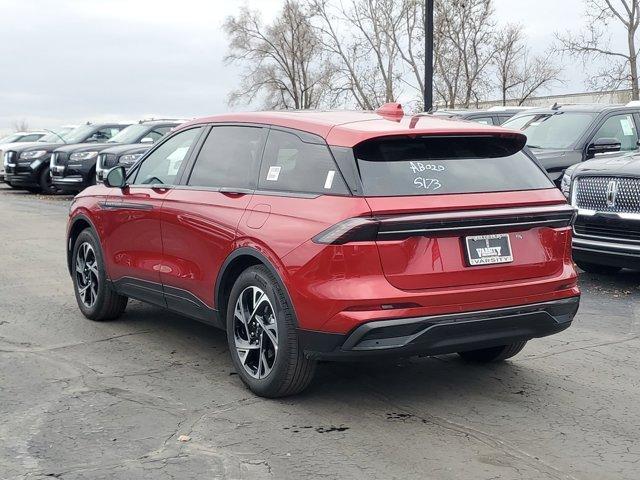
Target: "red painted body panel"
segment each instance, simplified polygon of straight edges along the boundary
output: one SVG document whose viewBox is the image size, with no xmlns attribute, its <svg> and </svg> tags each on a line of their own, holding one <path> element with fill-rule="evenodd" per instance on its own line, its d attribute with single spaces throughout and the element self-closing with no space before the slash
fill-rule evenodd
<svg viewBox="0 0 640 480">
<path fill-rule="evenodd" d="M 118 280 L 125 277 L 129 277 L 156 283 L 160 281 L 160 273 L 164 263 L 160 224 L 161 226 L 161 209 L 162 203 L 169 191 L 135 187 L 128 187 L 124 189 L 109 189 L 108 203 L 119 208 L 110 211 L 108 206 L 105 214 L 104 253 L 105 258 L 108 263 L 107 269 L 112 280 Z"/>
<path fill-rule="evenodd" d="M 210 191 L 182 190 L 178 189 L 171 192 L 167 197 L 163 207 L 162 235 L 164 247 L 164 268 L 161 276 L 163 284 L 189 291 L 197 297 L 207 306 L 214 308 L 214 287 L 219 270 L 226 257 L 231 253 L 236 236 L 236 229 L 251 197 L 250 193 L 238 195 Z"/>
<path fill-rule="evenodd" d="M 563 204 L 566 200 L 557 189 L 511 192 L 382 198 L 334 196 L 281 196 L 262 192 L 235 194 L 193 189 L 155 190 L 151 188 L 110 189 L 97 185 L 78 195 L 71 212 L 71 223 L 76 215 L 85 214 L 94 223 L 102 242 L 108 274 L 113 281 L 126 275 L 186 290 L 214 309 L 214 290 L 221 265 L 237 248 L 250 247 L 265 256 L 280 276 L 291 297 L 300 328 L 345 334 L 359 325 L 372 320 L 413 317 L 505 307 L 549 301 L 578 295 L 577 278 L 571 258 L 571 229 L 543 227 L 510 232 L 514 263 L 476 267 L 466 267 L 462 239 L 456 235 L 443 238 L 411 237 L 405 240 L 356 242 L 343 245 L 317 244 L 311 238 L 332 226 L 351 217 Z M 433 117 L 382 118 L 374 113 L 360 112 L 323 113 L 269 112 L 222 115 L 189 123 L 232 122 L 263 123 L 304 130 L 325 137 L 329 144 L 350 147 L 364 140 L 383 135 L 416 134 L 474 134 L 519 135 L 498 128 Z M 149 209 L 134 208 L 110 211 L 108 205 L 113 202 L 150 205 Z"/>
</svg>

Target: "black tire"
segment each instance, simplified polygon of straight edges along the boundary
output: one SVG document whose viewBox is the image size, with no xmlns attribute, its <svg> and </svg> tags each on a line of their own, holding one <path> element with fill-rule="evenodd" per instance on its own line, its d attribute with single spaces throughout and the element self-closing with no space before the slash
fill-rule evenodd
<svg viewBox="0 0 640 480">
<path fill-rule="evenodd" d="M 586 262 L 578 261 L 580 262 L 576 262 L 579 268 L 586 272 L 590 273 L 599 274 L 612 275 L 617 273 L 623 268 L 614 266 L 606 265 L 602 265 Z"/>
<path fill-rule="evenodd" d="M 52 195 L 57 193 L 57 188 L 53 185 L 50 173 L 50 166 L 45 166 L 40 173 L 38 178 L 38 182 L 40 189 L 41 193 L 45 195 Z"/>
<path fill-rule="evenodd" d="M 239 376 L 251 391 L 260 397 L 275 398 L 297 394 L 304 390 L 310 383 L 315 372 L 316 361 L 307 358 L 300 348 L 296 328 L 297 324 L 294 311 L 278 279 L 263 265 L 251 267 L 241 273 L 232 288 L 228 302 L 226 323 L 228 343 L 233 364 Z M 238 299 L 251 287 L 256 287 L 266 294 L 269 309 L 273 309 L 273 316 L 270 321 L 274 321 L 277 327 L 277 352 L 270 371 L 262 378 L 255 378 L 245 369 L 236 346 L 236 331 L 235 310 Z M 253 340 L 258 343 L 258 336 L 264 334 L 260 328 Z M 240 326 L 240 336 L 244 332 Z"/>
<path fill-rule="evenodd" d="M 458 355 L 467 361 L 480 363 L 497 362 L 508 359 L 518 354 L 525 346 L 527 342 L 523 340 L 522 342 L 518 342 L 508 345 L 488 348 L 463 352 L 459 352 Z"/>
<path fill-rule="evenodd" d="M 83 315 L 90 320 L 103 321 L 116 319 L 123 314 L 127 306 L 128 298 L 119 294 L 113 290 L 107 281 L 102 252 L 96 235 L 92 229 L 88 228 L 80 233 L 75 242 L 71 260 L 71 267 L 74 291 L 78 305 Z M 87 243 L 94 252 L 95 264 L 95 269 L 90 272 L 91 276 L 90 286 L 95 293 L 95 300 L 91 305 L 86 304 L 80 292 L 81 288 L 82 276 L 79 271 L 79 260 L 78 251 Z M 97 277 L 97 288 L 93 288 L 91 284 Z"/>
</svg>

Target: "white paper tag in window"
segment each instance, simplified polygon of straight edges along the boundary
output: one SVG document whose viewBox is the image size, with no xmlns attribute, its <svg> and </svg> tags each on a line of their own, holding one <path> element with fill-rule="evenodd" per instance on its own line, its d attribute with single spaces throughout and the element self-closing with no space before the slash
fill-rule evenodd
<svg viewBox="0 0 640 480">
<path fill-rule="evenodd" d="M 277 181 L 281 170 L 281 166 L 270 166 L 266 179 L 268 181 Z"/>
<path fill-rule="evenodd" d="M 620 120 L 622 131 L 623 129 L 623 135 L 626 136 L 632 136 L 634 135 L 632 122 L 631 121 L 628 117 L 625 117 Z"/>
<path fill-rule="evenodd" d="M 331 171 L 328 171 L 324 186 L 325 189 L 331 189 L 333 182 L 335 174 L 335 171 L 333 170 L 329 170 Z"/>
</svg>

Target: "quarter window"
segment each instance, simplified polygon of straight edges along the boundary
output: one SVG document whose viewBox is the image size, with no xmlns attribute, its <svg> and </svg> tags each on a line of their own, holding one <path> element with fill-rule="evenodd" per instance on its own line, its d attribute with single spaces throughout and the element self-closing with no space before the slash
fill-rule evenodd
<svg viewBox="0 0 640 480">
<path fill-rule="evenodd" d="M 178 133 L 162 144 L 145 159 L 137 170 L 134 184 L 139 185 L 152 185 L 156 184 L 171 185 L 175 183 L 177 175 L 184 160 L 193 144 L 199 135 L 201 128 L 194 128 Z"/>
<path fill-rule="evenodd" d="M 263 129 L 259 127 L 233 126 L 213 126 L 198 156 L 189 180 L 188 184 L 192 186 L 198 186 L 220 188 L 224 187 L 247 188 L 255 188 L 256 174 L 260 160 L 263 142 Z"/>
<path fill-rule="evenodd" d="M 615 115 L 607 119 L 594 136 L 593 141 L 603 138 L 614 138 L 620 141 L 622 151 L 629 151 L 636 150 L 637 148 L 638 137 L 636 127 L 632 114 L 625 114 L 623 115 Z"/>
<path fill-rule="evenodd" d="M 477 117 L 479 118 L 475 118 L 471 119 L 472 121 L 486 125 L 493 125 L 493 121 L 492 117 Z"/>
<path fill-rule="evenodd" d="M 152 130 L 148 132 L 145 136 L 145 138 L 148 137 L 152 139 L 154 144 L 156 142 L 166 134 L 173 128 L 169 126 L 165 127 L 159 127 Z"/>
<path fill-rule="evenodd" d="M 271 130 L 268 138 L 262 163 L 259 181 L 259 189 L 305 193 L 330 194 L 348 194 L 348 190 L 327 146 L 303 142 L 297 135 L 277 130 Z"/>
</svg>

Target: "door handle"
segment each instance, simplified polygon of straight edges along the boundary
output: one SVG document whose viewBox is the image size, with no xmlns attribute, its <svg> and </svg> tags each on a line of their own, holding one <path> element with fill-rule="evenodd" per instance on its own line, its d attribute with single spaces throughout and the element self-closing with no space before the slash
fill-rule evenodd
<svg viewBox="0 0 640 480">
<path fill-rule="evenodd" d="M 249 194 L 253 193 L 253 190 L 241 188 L 227 187 L 221 187 L 219 190 L 221 193 L 235 195 L 242 195 Z"/>
</svg>

